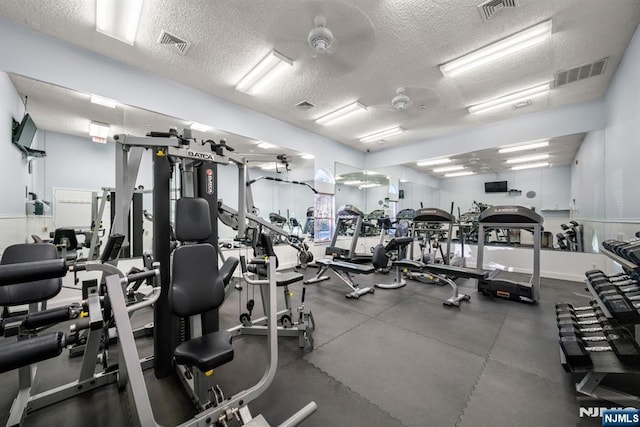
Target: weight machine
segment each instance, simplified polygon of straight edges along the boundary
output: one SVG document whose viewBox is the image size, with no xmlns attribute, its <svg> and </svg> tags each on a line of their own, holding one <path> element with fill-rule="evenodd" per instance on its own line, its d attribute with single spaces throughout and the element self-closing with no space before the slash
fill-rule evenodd
<svg viewBox="0 0 640 427">
<path fill-rule="evenodd" d="M 205 200 L 211 228 L 207 238 L 197 239 L 200 244 L 209 244 L 214 248 L 210 274 L 219 276 L 221 271 L 230 276 L 238 262 L 234 257 L 227 259 L 219 272 L 217 262 L 218 238 L 218 216 L 219 204 L 217 194 L 218 165 L 234 164 L 238 167 L 239 191 L 236 227 L 239 239 L 244 238 L 247 224 L 246 194 L 247 166 L 250 162 L 276 161 L 288 165 L 289 158 L 285 155 L 239 155 L 222 140 L 218 143 L 210 140 L 199 143 L 191 138 L 190 130 L 186 129 L 181 136 L 174 130 L 167 132 L 151 132 L 145 137 L 126 135 L 115 135 L 116 147 L 116 201 L 113 231 L 129 237 L 127 223 L 130 205 L 143 154 L 147 150 L 151 150 L 153 161 L 153 259 L 160 264 L 160 296 L 154 307 L 155 328 L 154 341 L 154 370 L 157 378 L 168 377 L 173 372 L 174 349 L 187 338 L 184 334 L 180 338 L 179 330 L 188 330 L 191 338 L 208 335 L 219 331 L 218 310 L 209 310 L 180 323 L 172 313 L 169 301 L 169 290 L 171 286 L 171 253 L 170 230 L 172 215 L 176 213 L 171 208 L 171 179 L 178 181 L 182 198 L 200 198 Z M 210 392 L 203 384 L 209 384 L 205 374 L 198 369 L 175 369 L 199 409 L 204 410 L 216 405 L 218 394 Z M 134 379 L 129 397 L 134 400 L 140 419 L 152 423 L 153 417 L 144 388 L 144 380 Z M 120 336 L 126 336 L 123 346 L 134 352 L 136 346 L 131 344 L 130 325 L 124 315 L 118 313 L 117 305 L 122 301 L 113 301 Z M 212 411 L 216 413 L 229 409 L 232 403 L 241 405 L 234 410 L 247 413 L 246 404 L 251 399 L 247 396 L 245 400 L 235 398 Z M 207 416 L 193 418 L 189 425 L 211 424 L 210 411 L 205 411 Z M 275 311 L 275 295 L 270 293 L 271 309 Z M 269 319 L 270 324 L 275 325 L 275 313 Z M 107 286 L 112 288 L 117 285 L 107 279 Z M 138 374 L 132 362 L 126 365 Z M 251 396 L 255 397 L 257 392 L 253 388 Z M 260 386 L 260 393 L 267 387 Z M 125 357 L 134 358 L 125 352 Z M 270 375 L 276 374 L 274 367 Z"/>
</svg>

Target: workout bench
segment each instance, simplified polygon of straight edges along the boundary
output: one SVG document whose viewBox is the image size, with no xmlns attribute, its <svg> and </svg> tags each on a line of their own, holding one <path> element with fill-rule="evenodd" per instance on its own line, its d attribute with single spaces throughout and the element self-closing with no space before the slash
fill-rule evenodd
<svg viewBox="0 0 640 427">
<path fill-rule="evenodd" d="M 360 288 L 350 274 L 371 274 L 375 272 L 375 268 L 370 265 L 365 265 L 327 259 L 320 259 L 315 262 L 319 267 L 319 271 L 315 277 L 304 281 L 304 284 L 314 284 L 322 281 L 329 280 L 329 276 L 323 275 L 328 269 L 332 270 L 338 278 L 342 280 L 352 291 L 344 295 L 349 298 L 359 299 L 361 295 L 375 292 L 375 287 L 370 287 Z"/>
</svg>

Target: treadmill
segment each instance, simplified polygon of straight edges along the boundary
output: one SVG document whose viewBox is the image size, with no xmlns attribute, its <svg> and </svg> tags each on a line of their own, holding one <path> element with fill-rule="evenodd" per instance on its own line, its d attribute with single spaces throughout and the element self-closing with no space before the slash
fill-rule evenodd
<svg viewBox="0 0 640 427">
<path fill-rule="evenodd" d="M 419 233 L 424 233 L 424 246 L 431 245 L 431 241 L 432 237 L 440 233 L 446 233 L 446 253 L 442 248 L 440 243 L 438 247 L 441 255 L 441 262 L 446 265 L 452 265 L 464 267 L 464 246 L 463 246 L 461 259 L 451 259 L 451 242 L 453 231 L 453 227 L 458 224 L 456 218 L 450 213 L 441 209 L 435 208 L 421 208 L 414 211 L 412 235 L 415 239 Z M 410 259 L 414 259 L 413 248 L 413 244 L 410 249 Z M 433 263 L 437 257 L 434 253 Z M 445 226 L 444 230 L 441 225 Z"/>
<path fill-rule="evenodd" d="M 483 264 L 485 241 L 485 235 L 493 230 L 500 229 L 515 229 L 532 231 L 534 244 L 533 251 L 533 272 L 529 282 L 521 282 L 499 277 L 502 270 L 496 270 L 485 279 L 478 280 L 478 292 L 488 295 L 526 303 L 534 303 L 540 298 L 540 259 L 541 237 L 543 218 L 533 210 L 520 206 L 493 206 L 483 211 L 480 215 L 478 221 L 479 228 L 478 241 L 477 268 L 482 270 Z"/>
<path fill-rule="evenodd" d="M 353 205 L 348 204 L 340 207 L 336 215 L 336 221 L 335 230 L 330 243 L 326 250 L 326 255 L 330 255 L 333 259 L 357 263 L 370 263 L 372 260 L 372 254 L 356 254 L 357 243 L 365 214 Z M 350 221 L 355 221 L 355 228 L 348 248 L 343 248 L 336 246 L 340 229 L 343 223 Z"/>
</svg>

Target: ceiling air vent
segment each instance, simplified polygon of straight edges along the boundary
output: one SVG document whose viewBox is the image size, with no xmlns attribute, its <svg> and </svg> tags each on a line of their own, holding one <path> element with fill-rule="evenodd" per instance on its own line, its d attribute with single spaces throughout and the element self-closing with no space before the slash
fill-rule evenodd
<svg viewBox="0 0 640 427">
<path fill-rule="evenodd" d="M 555 76 L 555 87 L 561 86 L 591 77 L 603 74 L 605 70 L 608 58 L 604 58 L 593 63 L 580 66 L 567 70 L 557 72 Z"/>
<path fill-rule="evenodd" d="M 314 107 L 315 105 L 308 101 L 305 100 L 300 102 L 295 106 L 303 110 L 308 110 Z"/>
<path fill-rule="evenodd" d="M 518 6 L 517 0 L 489 0 L 477 6 L 481 16 L 485 21 L 489 20 L 497 15 L 514 8 Z"/>
<path fill-rule="evenodd" d="M 170 47 L 174 47 L 180 54 L 185 55 L 190 47 L 191 43 L 176 36 L 164 30 L 163 29 L 158 40 L 158 44 Z"/>
</svg>

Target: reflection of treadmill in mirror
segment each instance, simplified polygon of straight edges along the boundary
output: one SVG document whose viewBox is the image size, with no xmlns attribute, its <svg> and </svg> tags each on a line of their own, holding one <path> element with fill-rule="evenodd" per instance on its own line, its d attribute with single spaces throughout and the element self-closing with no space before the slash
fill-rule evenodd
<svg viewBox="0 0 640 427">
<path fill-rule="evenodd" d="M 494 206 L 483 211 L 479 217 L 479 231 L 477 265 L 479 269 L 483 268 L 483 264 L 485 240 L 484 235 L 496 229 L 513 229 L 526 230 L 533 233 L 533 271 L 529 282 L 521 282 L 501 278 L 502 270 L 496 270 L 489 275 L 487 279 L 478 281 L 478 291 L 484 294 L 513 300 L 521 302 L 534 303 L 540 298 L 540 247 L 543 218 L 532 210 L 521 206 Z"/>
<path fill-rule="evenodd" d="M 356 248 L 364 217 L 364 213 L 356 207 L 352 205 L 345 205 L 340 207 L 336 215 L 336 224 L 331 242 L 326 249 L 326 255 L 330 255 L 333 259 L 337 259 L 357 263 L 366 263 L 371 262 L 372 258 L 371 254 L 360 253 L 356 254 Z M 345 222 L 355 221 L 354 231 L 348 248 L 342 248 L 337 246 L 339 231 Z"/>
</svg>

